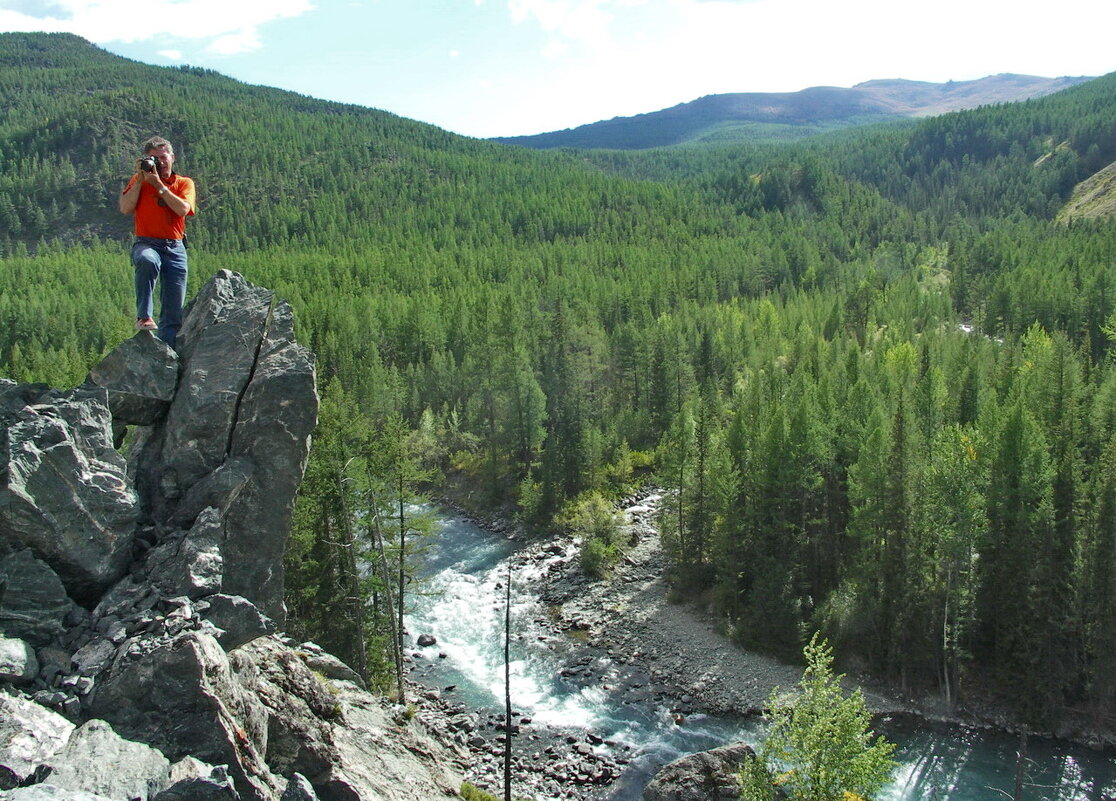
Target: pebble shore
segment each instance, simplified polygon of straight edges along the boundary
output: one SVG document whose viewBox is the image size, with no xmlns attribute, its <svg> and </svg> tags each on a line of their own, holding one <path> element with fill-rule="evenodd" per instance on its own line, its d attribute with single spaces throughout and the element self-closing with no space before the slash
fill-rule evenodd
<svg viewBox="0 0 1116 801">
<path fill-rule="evenodd" d="M 528 544 L 513 557 L 515 573 L 534 587 L 547 614 L 534 621 L 542 633 L 535 635 L 565 655 L 558 675 L 573 687 L 600 687 L 620 702 L 665 709 L 680 726 L 695 713 L 747 716 L 757 714 L 775 687 L 793 688 L 800 678 L 801 668 L 738 648 L 709 621 L 685 605 L 671 603 L 662 571 L 663 558 L 654 521 L 658 495 L 630 499 L 623 507 L 632 544 L 606 580 L 589 579 L 578 566 L 576 542 L 562 538 Z M 613 783 L 624 773 L 632 755 L 626 745 L 607 740 L 590 731 L 544 727 L 519 714 L 513 719 L 513 780 L 516 795 L 538 801 L 608 798 Z M 502 710 L 471 710 L 454 701 L 452 689 L 429 687 L 431 669 L 427 654 L 413 654 L 412 675 L 422 699 L 421 715 L 432 728 L 469 750 L 473 763 L 466 769 L 471 781 L 491 792 L 502 791 L 504 716 Z M 901 710 L 906 706 L 874 693 L 865 693 L 875 711 Z"/>
</svg>

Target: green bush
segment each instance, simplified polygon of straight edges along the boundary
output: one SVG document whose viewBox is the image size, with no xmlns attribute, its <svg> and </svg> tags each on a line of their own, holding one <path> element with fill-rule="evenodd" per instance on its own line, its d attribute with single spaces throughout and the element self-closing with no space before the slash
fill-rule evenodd
<svg viewBox="0 0 1116 801">
<path fill-rule="evenodd" d="M 623 518 L 611 503 L 599 493 L 593 492 L 568 504 L 562 511 L 556 521 L 560 528 L 581 540 L 579 557 L 583 570 L 589 575 L 599 578 L 607 574 L 608 569 L 620 558 Z"/>
<path fill-rule="evenodd" d="M 619 556 L 619 552 L 617 548 L 592 537 L 586 537 L 581 543 L 579 558 L 582 569 L 586 574 L 596 578 L 603 578 L 607 573 L 609 568 L 615 563 Z"/>
<path fill-rule="evenodd" d="M 781 694 L 777 689 L 769 700 L 771 727 L 756 759 L 747 761 L 741 774 L 742 798 L 748 801 L 768 801 L 773 798 L 776 785 L 789 801 L 839 801 L 858 798 L 868 800 L 888 783 L 896 763 L 891 759 L 895 746 L 881 736 L 873 737 L 870 725 L 870 714 L 859 689 L 846 696 L 840 686 L 841 676 L 832 673 L 832 649 L 815 635 L 804 649 L 807 665 L 796 694 Z"/>
</svg>

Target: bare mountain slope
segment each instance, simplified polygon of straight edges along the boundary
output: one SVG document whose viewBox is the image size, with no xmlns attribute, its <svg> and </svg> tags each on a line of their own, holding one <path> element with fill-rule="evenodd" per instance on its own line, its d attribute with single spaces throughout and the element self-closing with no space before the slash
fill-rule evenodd
<svg viewBox="0 0 1116 801">
<path fill-rule="evenodd" d="M 1059 220 L 1067 223 L 1077 219 L 1096 219 L 1116 215 L 1116 161 L 1091 176 L 1076 186 L 1070 199 L 1058 215 Z"/>
<path fill-rule="evenodd" d="M 814 87 L 791 93 L 741 93 L 710 95 L 671 108 L 630 117 L 619 117 L 557 132 L 496 139 L 504 143 L 542 149 L 561 147 L 632 149 L 666 146 L 690 141 L 795 139 L 834 129 L 875 122 L 929 116 L 996 103 L 1017 101 L 1047 95 L 1090 79 L 1073 77 L 1049 78 L 1004 74 L 975 80 L 940 84 L 905 80 L 872 80 L 850 88 Z"/>
</svg>

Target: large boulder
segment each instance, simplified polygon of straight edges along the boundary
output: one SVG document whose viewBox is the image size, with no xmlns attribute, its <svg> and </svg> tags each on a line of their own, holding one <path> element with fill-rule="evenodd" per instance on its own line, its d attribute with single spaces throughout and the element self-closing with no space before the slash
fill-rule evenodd
<svg viewBox="0 0 1116 801">
<path fill-rule="evenodd" d="M 203 616 L 218 629 L 217 639 L 224 649 L 230 652 L 260 637 L 273 633 L 276 629 L 274 622 L 262 613 L 250 602 L 241 596 L 234 596 L 221 593 L 209 596 L 204 599 L 208 606 Z"/>
<path fill-rule="evenodd" d="M 263 704 L 234 677 L 226 653 L 211 635 L 190 630 L 151 648 L 138 640 L 125 646 L 109 672 L 101 676 L 88 706 L 91 714 L 106 720 L 124 737 L 155 746 L 170 759 L 177 760 L 189 755 L 214 764 L 226 764 L 239 792 L 244 798 L 268 801 L 282 789 L 279 781 L 267 768 L 263 756 L 267 747 L 268 713 Z"/>
<path fill-rule="evenodd" d="M 307 777 L 320 798 L 373 799 L 380 801 L 433 801 L 458 797 L 464 754 L 450 751 L 434 740 L 417 720 L 404 721 L 395 717 L 382 699 L 373 697 L 350 681 L 329 679 L 306 664 L 313 648 L 291 648 L 275 636 L 256 640 L 229 656 L 239 677 L 270 711 L 267 762 L 274 772 L 290 775 L 294 771 Z M 307 796 L 291 794 L 296 799 Z"/>
<path fill-rule="evenodd" d="M 336 699 L 343 711 L 338 724 L 332 727 L 332 740 L 337 756 L 329 773 L 312 778 L 321 798 L 382 799 L 386 801 L 436 800 L 457 798 L 462 779 L 460 766 L 447 750 L 420 726 L 410 725 L 404 730 L 383 708 L 382 702 L 348 682 L 335 682 Z"/>
<path fill-rule="evenodd" d="M 682 757 L 663 767 L 645 788 L 642 797 L 643 801 L 738 801 L 741 793 L 739 773 L 746 759 L 753 758 L 756 752 L 750 747 L 742 742 Z"/>
<path fill-rule="evenodd" d="M 294 343 L 293 315 L 287 303 L 277 303 L 274 308 L 253 377 L 245 393 L 231 444 L 231 457 L 253 460 L 256 468 L 225 514 L 226 536 L 226 560 L 236 569 L 226 571 L 225 592 L 245 596 L 280 625 L 286 619 L 283 603 L 283 562 L 297 491 L 305 469 L 312 432 L 317 422 L 318 401 L 313 359 L 308 350 Z"/>
<path fill-rule="evenodd" d="M 39 663 L 34 649 L 26 642 L 20 639 L 8 638 L 0 636 L 0 682 L 9 681 L 18 684 L 30 682 L 39 674 Z"/>
<path fill-rule="evenodd" d="M 27 699 L 0 693 L 0 791 L 9 790 L 30 779 L 40 767 L 64 747 L 74 729 L 74 725 L 63 717 Z"/>
<path fill-rule="evenodd" d="M 331 722 L 340 719 L 341 708 L 330 685 L 311 670 L 295 651 L 283 645 L 277 638 L 269 637 L 256 640 L 231 654 L 230 660 L 239 679 L 267 708 L 269 715 L 268 740 L 266 758 L 269 766 L 275 773 L 288 776 L 296 772 L 312 778 L 327 774 L 336 760 L 332 739 Z"/>
<path fill-rule="evenodd" d="M 146 801 L 152 798 L 169 783 L 170 762 L 158 751 L 144 744 L 123 740 L 105 721 L 89 720 L 73 732 L 63 748 L 46 761 L 50 769 L 48 780 L 50 784 L 65 790 L 90 792 L 111 798 L 126 799 L 140 798 Z"/>
<path fill-rule="evenodd" d="M 197 518 L 191 530 L 169 538 L 147 554 L 146 565 L 148 578 L 165 597 L 185 596 L 195 599 L 219 592 L 222 588 L 224 561 L 222 550 L 224 529 L 217 509 L 209 508 Z"/>
<path fill-rule="evenodd" d="M 108 403 L 113 418 L 117 425 L 152 425 L 165 415 L 175 394 L 178 377 L 178 358 L 175 352 L 158 338 L 148 334 L 135 336 L 121 343 L 90 371 L 86 380 L 86 386 L 103 388 L 107 391 Z"/>
<path fill-rule="evenodd" d="M 0 558 L 0 633 L 15 638 L 23 639 L 36 646 L 44 646 L 63 631 L 65 618 L 74 607 L 60 578 L 48 565 L 36 557 L 30 549 L 24 548 Z"/>
<path fill-rule="evenodd" d="M 282 559 L 290 529 L 295 494 L 304 469 L 318 409 L 312 354 L 294 342 L 293 319 L 289 306 L 237 274 L 220 270 L 201 290 L 187 314 L 180 335 L 181 379 L 165 419 L 137 439 L 131 465 L 147 516 L 158 530 L 166 532 L 191 526 L 205 508 L 218 509 L 223 529 L 221 552 L 223 559 L 222 592 L 245 597 L 280 625 L 284 620 Z"/>
<path fill-rule="evenodd" d="M 32 400 L 26 385 L 0 388 L 0 424 L 0 551 L 28 547 L 60 576 L 71 597 L 80 600 L 93 598 L 125 573 L 130 561 L 138 509 L 136 495 L 126 479 L 126 462 L 113 447 L 112 421 L 105 390 L 78 389 L 65 392 L 47 392 Z"/>
</svg>

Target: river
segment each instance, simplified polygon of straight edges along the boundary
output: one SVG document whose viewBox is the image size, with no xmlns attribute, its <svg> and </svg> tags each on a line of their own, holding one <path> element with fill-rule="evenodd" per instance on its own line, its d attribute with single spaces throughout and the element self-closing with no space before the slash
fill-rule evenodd
<svg viewBox="0 0 1116 801">
<path fill-rule="evenodd" d="M 516 795 L 544 801 L 554 798 L 605 798 L 617 801 L 638 801 L 644 785 L 662 765 L 682 755 L 740 740 L 754 744 L 762 737 L 762 723 L 756 719 L 687 715 L 681 726 L 670 705 L 648 691 L 642 703 L 609 691 L 622 668 L 605 657 L 571 671 L 568 648 L 541 624 L 548 614 L 536 599 L 539 568 L 518 567 L 512 582 L 513 643 L 511 693 L 517 719 L 529 721 L 513 742 L 575 740 L 569 733 L 591 733 L 594 752 L 614 756 L 621 775 L 605 787 L 556 788 L 557 781 L 515 789 Z M 414 679 L 433 689 L 452 687 L 453 699 L 483 715 L 502 715 L 504 692 L 503 641 L 503 585 L 516 544 L 445 512 L 438 518 L 435 545 L 426 556 L 424 594 L 417 598 L 406 625 L 411 633 L 432 633 L 439 641 L 434 649 L 416 649 Z M 884 801 L 1000 801 L 1011 796 L 1015 780 L 1017 739 L 994 733 L 909 720 L 887 719 L 878 728 L 898 745 L 896 778 L 880 797 Z M 1116 761 L 1111 756 L 1066 743 L 1032 738 L 1028 744 L 1025 801 L 1099 801 L 1116 799 Z"/>
</svg>

